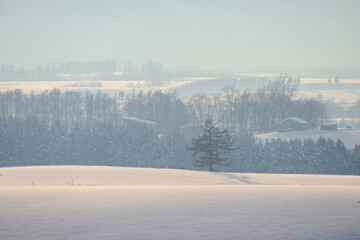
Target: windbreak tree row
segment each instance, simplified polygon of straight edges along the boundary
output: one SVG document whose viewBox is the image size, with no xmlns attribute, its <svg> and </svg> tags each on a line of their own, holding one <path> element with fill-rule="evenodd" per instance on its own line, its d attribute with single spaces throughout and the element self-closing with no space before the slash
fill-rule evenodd
<svg viewBox="0 0 360 240">
<path fill-rule="evenodd" d="M 208 116 L 218 122 L 221 127 L 228 129 L 230 133 L 245 132 L 263 132 L 276 130 L 278 121 L 293 116 L 301 118 L 309 122 L 311 127 L 316 127 L 329 116 L 325 105 L 312 99 L 305 99 L 297 98 L 297 87 L 294 83 L 281 79 L 265 86 L 253 92 L 245 91 L 239 91 L 229 86 L 220 93 L 208 95 L 198 95 L 185 99 L 178 98 L 176 94 L 159 91 L 150 91 L 145 93 L 141 91 L 128 94 L 120 93 L 116 95 L 109 95 L 100 91 L 93 93 L 88 91 L 84 92 L 76 91 L 61 91 L 57 89 L 49 91 L 25 93 L 20 90 L 0 92 L 0 116 L 4 118 L 13 118 L 18 119 L 35 118 L 49 126 L 60 125 L 69 129 L 75 126 L 91 127 L 103 125 L 111 125 L 115 128 L 123 127 L 121 117 L 126 116 L 149 120 L 156 122 L 155 131 L 162 134 L 172 134 L 178 132 L 179 127 L 190 125 L 197 125 L 202 124 Z"/>
</svg>

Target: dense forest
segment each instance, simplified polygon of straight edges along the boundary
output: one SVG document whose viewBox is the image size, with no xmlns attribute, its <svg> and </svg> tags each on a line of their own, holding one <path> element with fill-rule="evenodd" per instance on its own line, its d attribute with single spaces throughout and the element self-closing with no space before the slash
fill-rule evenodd
<svg viewBox="0 0 360 240">
<path fill-rule="evenodd" d="M 89 128 L 78 126 L 73 127 L 71 131 L 58 125 L 48 127 L 35 119 L 18 120 L 11 118 L 0 120 L 0 166 L 51 165 L 75 164 L 84 165 L 102 165 L 140 167 L 175 168 L 182 169 L 203 170 L 207 169 L 196 166 L 192 160 L 190 152 L 186 150 L 191 144 L 190 139 L 178 134 L 166 135 L 158 135 L 148 128 L 139 129 L 115 128 L 110 125 L 106 125 Z M 356 145 L 353 150 L 347 150 L 341 140 L 335 142 L 330 139 L 319 138 L 316 142 L 309 139 L 304 141 L 296 140 L 287 141 L 278 139 L 264 142 L 258 141 L 250 134 L 236 134 L 232 136 L 236 146 L 236 150 L 231 152 L 227 161 L 220 165 L 215 166 L 214 171 L 249 172 L 276 173 L 338 174 L 360 174 L 360 145 Z"/>
</svg>

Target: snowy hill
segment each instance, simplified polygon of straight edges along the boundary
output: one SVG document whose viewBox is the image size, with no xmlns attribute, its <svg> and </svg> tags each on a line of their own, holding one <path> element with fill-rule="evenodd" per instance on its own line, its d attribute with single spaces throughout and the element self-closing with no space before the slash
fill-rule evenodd
<svg viewBox="0 0 360 240">
<path fill-rule="evenodd" d="M 337 131 L 327 130 L 312 130 L 300 131 L 278 132 L 274 132 L 254 135 L 257 139 L 261 139 L 263 142 L 267 139 L 270 140 L 274 138 L 287 139 L 301 139 L 303 140 L 309 138 L 316 141 L 321 135 L 325 138 L 331 138 L 336 142 L 338 138 L 343 141 L 345 146 L 349 149 L 354 148 L 355 144 L 360 144 L 360 129 L 338 129 Z"/>
<path fill-rule="evenodd" d="M 189 239 L 360 239 L 360 216 L 360 176 L 291 175 L 236 173 L 213 173 L 178 170 L 87 166 L 44 166 L 32 167 L 0 168 L 0 239 Z"/>
</svg>

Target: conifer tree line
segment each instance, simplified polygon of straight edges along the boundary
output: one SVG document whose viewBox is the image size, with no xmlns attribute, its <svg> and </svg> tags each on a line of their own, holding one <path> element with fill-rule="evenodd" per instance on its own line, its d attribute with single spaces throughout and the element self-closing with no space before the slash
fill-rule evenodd
<svg viewBox="0 0 360 240">
<path fill-rule="evenodd" d="M 267 140 L 264 142 L 255 140 L 251 135 L 247 134 L 235 137 L 236 142 L 240 148 L 233 152 L 233 156 L 236 160 L 232 164 L 237 165 L 232 167 L 245 172 L 283 173 L 312 174 L 329 174 L 360 175 L 360 145 L 355 145 L 353 149 L 347 149 L 339 138 L 335 143 L 331 138 L 325 139 L 323 136 L 316 140 L 309 139 L 301 140 L 295 139 L 289 140 L 277 139 Z"/>
<path fill-rule="evenodd" d="M 141 129 L 115 128 L 110 125 L 105 125 L 89 128 L 78 126 L 73 127 L 71 131 L 59 125 L 49 127 L 35 119 L 30 118 L 21 120 L 12 118 L 7 119 L 1 118 L 0 123 L 0 166 L 63 165 L 97 165 L 141 167 L 172 168 L 194 170 L 209 170 L 208 163 L 205 158 L 205 165 L 200 166 L 194 162 L 188 149 L 191 145 L 191 140 L 179 134 L 165 135 L 154 134 L 152 130 L 147 128 Z M 356 145 L 353 150 L 347 149 L 341 140 L 334 141 L 330 139 L 320 138 L 315 141 L 310 139 L 304 140 L 274 140 L 262 142 L 257 140 L 250 134 L 236 134 L 232 136 L 233 150 L 219 162 L 214 161 L 211 171 L 247 172 L 270 173 L 325 174 L 345 174 L 360 175 L 360 145 Z M 219 153 L 214 151 L 215 155 Z"/>
<path fill-rule="evenodd" d="M 110 125 L 93 126 L 89 128 L 78 125 L 73 127 L 70 132 L 66 127 L 58 125 L 49 127 L 34 118 L 29 118 L 21 120 L 12 118 L 6 119 L 1 118 L 0 121 L 0 166 L 54 165 L 102 165 L 117 166 L 140 167 L 175 168 L 181 168 L 192 169 L 192 163 L 191 158 L 184 148 L 189 144 L 189 140 L 178 135 L 159 136 L 150 129 L 145 128 L 139 129 L 115 128 Z"/>
</svg>

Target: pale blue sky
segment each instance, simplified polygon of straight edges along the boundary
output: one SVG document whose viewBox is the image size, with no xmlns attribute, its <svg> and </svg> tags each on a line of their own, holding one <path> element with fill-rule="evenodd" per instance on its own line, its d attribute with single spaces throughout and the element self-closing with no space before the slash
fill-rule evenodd
<svg viewBox="0 0 360 240">
<path fill-rule="evenodd" d="M 29 65 L 51 61 L 74 61 L 111 59 L 121 61 L 131 60 L 141 63 L 149 60 L 162 61 L 166 68 L 191 67 L 207 70 L 228 70 L 236 72 L 284 70 L 299 68 L 360 68 L 360 1 L 313 1 L 271 1 L 171 1 L 167 0 L 147 1 L 105 1 L 45 0 L 41 1 L 29 0 L 0 0 L 0 63 L 9 63 Z"/>
</svg>

